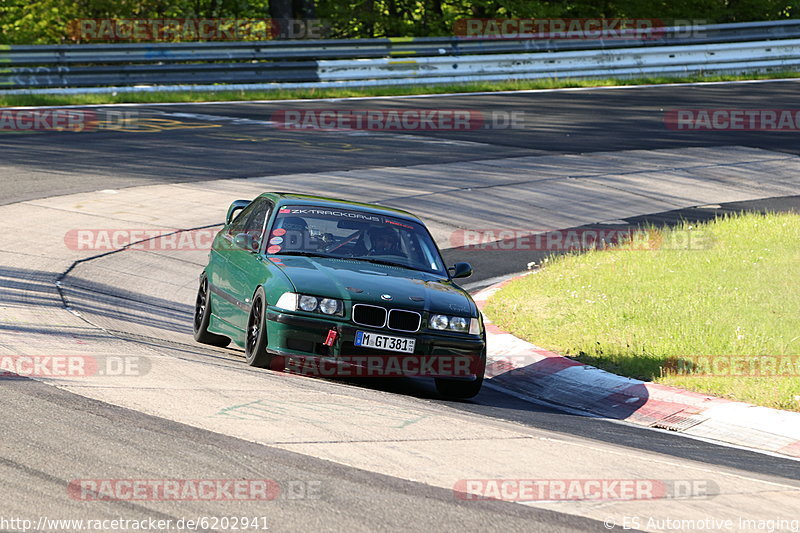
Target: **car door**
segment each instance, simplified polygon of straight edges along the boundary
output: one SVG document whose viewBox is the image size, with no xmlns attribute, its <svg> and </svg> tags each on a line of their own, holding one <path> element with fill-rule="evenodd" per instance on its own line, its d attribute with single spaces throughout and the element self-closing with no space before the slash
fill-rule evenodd
<svg viewBox="0 0 800 533">
<path fill-rule="evenodd" d="M 231 231 L 232 253 L 228 254 L 228 284 L 231 295 L 235 301 L 231 323 L 235 326 L 242 329 L 246 327 L 253 295 L 258 286 L 270 278 L 271 267 L 262 252 L 265 244 L 265 227 L 273 208 L 273 204 L 269 199 L 262 198 L 256 200 L 251 211 L 242 225 L 232 224 Z"/>
<path fill-rule="evenodd" d="M 243 231 L 248 218 L 252 213 L 255 206 L 252 202 L 250 205 L 240 211 L 236 216 L 215 238 L 209 256 L 209 261 L 205 271 L 208 278 L 212 312 L 215 317 L 226 322 L 231 323 L 234 317 L 238 315 L 238 307 L 234 298 L 229 273 L 229 255 L 241 253 L 241 249 L 233 245 L 233 236 Z"/>
</svg>

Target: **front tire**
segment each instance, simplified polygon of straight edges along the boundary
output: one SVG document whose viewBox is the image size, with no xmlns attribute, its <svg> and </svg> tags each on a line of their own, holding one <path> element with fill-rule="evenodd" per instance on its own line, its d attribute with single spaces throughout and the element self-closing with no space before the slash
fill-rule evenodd
<svg viewBox="0 0 800 533">
<path fill-rule="evenodd" d="M 270 368 L 273 359 L 273 355 L 267 352 L 266 309 L 266 301 L 264 296 L 263 289 L 259 288 L 254 297 L 250 312 L 246 331 L 245 348 L 245 355 L 248 365 L 260 368 Z"/>
<path fill-rule="evenodd" d="M 473 381 L 466 381 L 442 378 L 435 378 L 435 384 L 438 393 L 444 397 L 455 399 L 468 399 L 477 395 L 481 389 L 483 381 L 483 376 Z"/>
<path fill-rule="evenodd" d="M 211 313 L 211 301 L 208 286 L 208 280 L 204 273 L 201 278 L 196 301 L 193 324 L 193 333 L 194 339 L 198 342 L 219 347 L 226 347 L 230 343 L 231 339 L 225 336 L 215 334 L 208 331 Z"/>
<path fill-rule="evenodd" d="M 435 378 L 435 384 L 438 393 L 444 397 L 455 399 L 468 399 L 477 395 L 480 391 L 483 383 L 486 363 L 486 355 L 484 351 L 482 362 L 477 372 L 478 378 L 473 381 L 468 381 L 444 378 Z"/>
</svg>

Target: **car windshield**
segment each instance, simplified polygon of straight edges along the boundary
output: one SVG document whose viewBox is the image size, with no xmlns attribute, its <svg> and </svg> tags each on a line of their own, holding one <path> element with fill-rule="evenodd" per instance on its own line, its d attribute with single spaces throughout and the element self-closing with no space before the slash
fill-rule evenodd
<svg viewBox="0 0 800 533">
<path fill-rule="evenodd" d="M 279 209 L 270 233 L 267 253 L 283 255 L 304 255 L 354 259 L 447 275 L 439 252 L 426 228 L 417 222 L 360 211 L 328 207 L 304 206 L 287 206 Z"/>
</svg>

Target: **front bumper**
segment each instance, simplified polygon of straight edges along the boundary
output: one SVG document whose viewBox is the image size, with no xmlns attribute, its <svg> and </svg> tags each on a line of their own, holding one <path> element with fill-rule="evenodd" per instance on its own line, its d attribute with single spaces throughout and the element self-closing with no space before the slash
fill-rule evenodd
<svg viewBox="0 0 800 533">
<path fill-rule="evenodd" d="M 301 373 L 318 371 L 326 376 L 357 377 L 386 377 L 409 376 L 432 377 L 473 380 L 483 376 L 485 362 L 485 336 L 443 332 L 433 332 L 426 330 L 414 333 L 359 326 L 335 317 L 313 317 L 296 314 L 270 307 L 267 314 L 268 351 L 285 356 L 288 370 L 292 370 L 292 366 Z M 412 354 L 355 346 L 356 331 L 415 339 L 415 346 Z M 336 330 L 338 339 L 330 346 L 325 346 L 330 330 Z M 306 361 L 309 357 L 318 360 L 312 365 Z"/>
</svg>

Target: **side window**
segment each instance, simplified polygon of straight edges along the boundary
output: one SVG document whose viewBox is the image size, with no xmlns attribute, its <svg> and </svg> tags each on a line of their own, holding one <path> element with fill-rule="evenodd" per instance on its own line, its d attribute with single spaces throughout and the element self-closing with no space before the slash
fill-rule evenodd
<svg viewBox="0 0 800 533">
<path fill-rule="evenodd" d="M 253 249 L 258 249 L 260 246 L 264 224 L 270 213 L 272 208 L 272 204 L 269 200 L 264 199 L 255 201 L 242 211 L 234 220 L 231 224 L 228 230 L 228 234 L 232 237 L 243 233 L 248 235 L 253 239 L 248 247 L 252 246 Z"/>
<path fill-rule="evenodd" d="M 251 215 L 247 219 L 243 232 L 248 234 L 254 238 L 259 239 L 261 238 L 264 228 L 264 224 L 270 213 L 272 205 L 268 200 L 263 200 L 255 207 Z"/>
<path fill-rule="evenodd" d="M 257 202 L 253 202 L 241 211 L 239 213 L 234 219 L 228 229 L 228 235 L 234 236 L 245 231 L 245 227 L 256 206 Z"/>
</svg>

